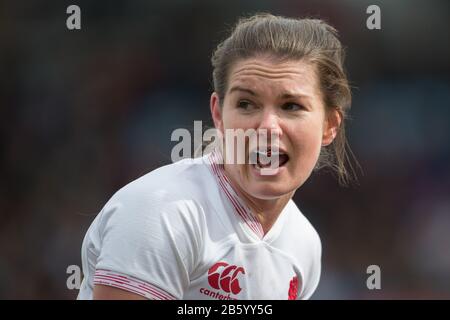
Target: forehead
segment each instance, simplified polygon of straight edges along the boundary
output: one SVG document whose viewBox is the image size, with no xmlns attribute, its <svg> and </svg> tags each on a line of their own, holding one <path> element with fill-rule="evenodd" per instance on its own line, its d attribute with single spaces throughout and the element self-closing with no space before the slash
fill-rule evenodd
<svg viewBox="0 0 450 320">
<path fill-rule="evenodd" d="M 300 60 L 293 60 L 281 61 L 263 57 L 240 60 L 233 65 L 229 74 L 228 91 L 235 85 L 246 85 L 256 90 L 273 91 L 281 90 L 300 91 L 306 94 L 311 95 L 318 94 L 317 78 L 314 66 L 310 63 Z"/>
</svg>

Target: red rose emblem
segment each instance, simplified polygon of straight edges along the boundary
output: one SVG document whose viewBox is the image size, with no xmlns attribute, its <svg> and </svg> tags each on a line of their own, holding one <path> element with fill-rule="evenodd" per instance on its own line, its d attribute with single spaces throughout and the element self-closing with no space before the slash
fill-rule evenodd
<svg viewBox="0 0 450 320">
<path fill-rule="evenodd" d="M 297 276 L 294 276 L 290 282 L 288 294 L 288 300 L 295 300 L 297 299 L 298 291 L 298 280 Z"/>
</svg>

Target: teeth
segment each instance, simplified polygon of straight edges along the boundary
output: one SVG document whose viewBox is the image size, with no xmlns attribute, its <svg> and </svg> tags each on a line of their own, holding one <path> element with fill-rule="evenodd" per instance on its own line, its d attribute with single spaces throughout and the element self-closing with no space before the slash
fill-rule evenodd
<svg viewBox="0 0 450 320">
<path fill-rule="evenodd" d="M 286 153 L 282 152 L 271 152 L 271 150 L 270 149 L 265 152 L 262 151 L 257 149 L 254 149 L 254 150 L 250 152 L 250 164 L 254 165 L 256 169 L 260 170 L 267 167 L 274 158 L 278 160 L 282 156 L 286 155 Z M 277 161 L 276 163 L 272 163 L 271 166 L 275 164 L 279 164 Z"/>
<path fill-rule="evenodd" d="M 263 156 L 267 156 L 268 153 L 269 155 L 269 152 L 256 151 L 252 152 Z M 283 155 L 286 153 L 280 152 L 271 152 L 272 157 L 273 156 L 275 155 L 276 156 Z"/>
</svg>

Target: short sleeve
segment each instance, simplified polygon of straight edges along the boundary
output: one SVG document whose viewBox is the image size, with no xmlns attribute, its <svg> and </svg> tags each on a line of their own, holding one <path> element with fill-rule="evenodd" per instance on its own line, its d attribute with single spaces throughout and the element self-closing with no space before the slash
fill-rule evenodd
<svg viewBox="0 0 450 320">
<path fill-rule="evenodd" d="M 98 229 L 100 242 L 100 251 L 98 256 L 94 278 L 94 284 L 108 285 L 141 295 L 150 299 L 164 300 L 169 299 L 182 299 L 184 292 L 189 285 L 189 275 L 195 267 L 201 243 L 201 233 L 198 227 L 198 219 L 199 209 L 193 201 L 185 200 L 177 200 L 167 201 L 154 196 L 143 196 L 128 193 L 109 201 L 103 210 Z"/>
</svg>

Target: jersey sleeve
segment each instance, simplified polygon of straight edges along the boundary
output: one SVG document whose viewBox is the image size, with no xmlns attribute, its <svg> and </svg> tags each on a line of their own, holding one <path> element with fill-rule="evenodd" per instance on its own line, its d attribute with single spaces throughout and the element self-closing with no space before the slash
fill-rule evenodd
<svg viewBox="0 0 450 320">
<path fill-rule="evenodd" d="M 193 201 L 185 200 L 176 200 L 170 201 L 158 199 L 158 197 L 137 195 L 129 192 L 117 198 L 110 200 L 102 211 L 98 229 L 100 242 L 100 250 L 95 269 L 94 284 L 101 284 L 116 287 L 152 299 L 164 300 L 171 299 L 181 299 L 189 283 L 189 275 L 195 267 L 201 243 L 201 233 L 198 227 L 198 218 L 199 208 Z"/>
</svg>

